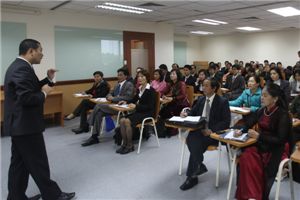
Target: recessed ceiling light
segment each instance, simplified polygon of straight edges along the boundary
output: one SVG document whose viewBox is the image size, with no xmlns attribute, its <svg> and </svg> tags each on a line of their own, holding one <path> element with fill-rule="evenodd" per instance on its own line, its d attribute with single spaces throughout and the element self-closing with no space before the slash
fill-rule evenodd
<svg viewBox="0 0 300 200">
<path fill-rule="evenodd" d="M 216 25 L 227 24 L 229 23 L 221 21 L 209 19 L 203 19 L 201 20 L 191 20 L 194 22 L 207 24 L 212 25 Z"/>
<path fill-rule="evenodd" d="M 203 19 L 203 20 L 216 23 L 221 24 L 227 24 L 229 23 L 221 21 L 209 19 Z"/>
<path fill-rule="evenodd" d="M 262 30 L 260 28 L 250 27 L 237 27 L 236 29 L 250 31 L 255 31 Z"/>
<path fill-rule="evenodd" d="M 119 8 L 110 6 L 102 5 L 97 5 L 96 8 L 100 8 L 105 9 L 117 11 L 124 12 L 139 14 L 143 14 L 145 12 L 141 11 L 133 10 L 123 8 Z"/>
<path fill-rule="evenodd" d="M 106 5 L 110 6 L 123 8 L 128 9 L 141 11 L 146 12 L 152 12 L 152 10 L 148 9 L 141 8 L 137 7 L 130 6 L 119 4 L 106 2 L 106 3 L 103 4 Z"/>
<path fill-rule="evenodd" d="M 295 16 L 300 15 L 300 10 L 297 9 L 292 7 L 282 7 L 284 8 L 271 9 L 266 11 L 268 11 L 274 13 L 278 15 L 285 16 L 283 17 Z"/>
<path fill-rule="evenodd" d="M 199 31 L 190 31 L 190 33 L 195 34 L 207 35 L 214 34 L 213 32 Z"/>
<path fill-rule="evenodd" d="M 198 23 L 202 23 L 212 25 L 220 25 L 218 23 L 205 21 L 201 20 L 191 20 L 194 22 Z"/>
</svg>

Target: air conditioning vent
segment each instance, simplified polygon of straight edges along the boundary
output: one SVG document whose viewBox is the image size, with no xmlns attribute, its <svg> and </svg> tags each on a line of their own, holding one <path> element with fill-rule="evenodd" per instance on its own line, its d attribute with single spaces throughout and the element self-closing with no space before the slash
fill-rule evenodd
<svg viewBox="0 0 300 200">
<path fill-rule="evenodd" d="M 138 5 L 139 6 L 144 7 L 157 6 L 166 6 L 164 5 L 151 2 L 147 2 L 149 3 L 146 3 Z"/>
<path fill-rule="evenodd" d="M 252 16 L 250 17 L 242 18 L 242 20 L 260 20 L 260 18 Z"/>
</svg>

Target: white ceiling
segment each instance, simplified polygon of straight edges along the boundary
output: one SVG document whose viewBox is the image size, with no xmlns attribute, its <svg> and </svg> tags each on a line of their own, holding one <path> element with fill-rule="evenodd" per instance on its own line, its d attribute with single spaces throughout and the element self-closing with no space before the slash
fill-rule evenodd
<svg viewBox="0 0 300 200">
<path fill-rule="evenodd" d="M 73 0 L 52 11 L 49 10 L 65 1 L 30 1 L 24 0 L 22 1 L 2 1 L 1 4 L 2 8 L 19 9 L 45 9 L 50 11 L 48 12 L 62 12 L 81 13 L 100 16 L 103 15 L 113 15 L 125 18 L 130 18 L 138 20 L 154 22 L 162 22 L 174 24 L 175 34 L 190 34 L 189 31 L 205 31 L 212 32 L 216 35 L 229 34 L 235 32 L 244 32 L 234 28 L 244 26 L 250 26 L 260 28 L 264 31 L 272 31 L 296 29 L 300 29 L 300 16 L 284 17 L 271 13 L 265 10 L 276 8 L 290 6 L 300 9 L 300 0 L 291 1 L 285 0 L 262 1 L 258 0 L 255 1 L 251 0 L 240 1 L 234 0 L 228 1 L 230 0 L 217 1 L 213 0 L 183 1 L 162 1 L 156 0 L 140 1 L 108 1 L 110 2 L 151 9 L 154 11 L 142 15 L 132 14 L 95 8 L 96 5 L 101 4 L 107 1 L 87 0 L 85 1 Z M 201 19 L 206 18 L 228 22 L 228 24 L 216 26 L 191 22 L 195 19 Z M 146 3 L 155 3 L 163 6 L 141 6 Z M 250 19 L 254 17 L 259 19 Z"/>
</svg>

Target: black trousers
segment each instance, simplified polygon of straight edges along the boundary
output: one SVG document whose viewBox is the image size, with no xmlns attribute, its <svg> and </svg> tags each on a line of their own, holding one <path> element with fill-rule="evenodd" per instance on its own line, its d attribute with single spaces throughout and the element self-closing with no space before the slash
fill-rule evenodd
<svg viewBox="0 0 300 200">
<path fill-rule="evenodd" d="M 196 130 L 198 131 L 194 131 L 190 132 L 186 140 L 187 145 L 190 152 L 190 154 L 187 172 L 186 175 L 188 176 L 192 176 L 192 175 L 199 165 L 203 162 L 204 158 L 203 154 L 204 154 L 208 146 L 213 145 L 218 145 L 218 141 L 213 139 L 208 136 L 204 136 L 201 132 L 201 130 Z"/>
<path fill-rule="evenodd" d="M 13 136 L 11 140 L 12 141 L 11 152 L 11 161 L 9 169 L 8 180 L 8 200 L 24 200 L 28 199 L 25 194 L 28 185 L 29 175 L 33 178 L 39 189 L 41 193 L 43 200 L 56 200 L 62 192 L 57 184 L 57 183 L 50 179 L 50 172 L 43 134 L 39 133 L 40 134 L 36 134 L 21 136 Z"/>
<path fill-rule="evenodd" d="M 94 108 L 95 104 L 95 103 L 92 102 L 87 99 L 83 99 L 81 102 L 76 108 L 73 113 L 76 116 L 80 116 L 80 128 L 88 128 L 89 124 L 87 122 L 87 111 Z"/>
</svg>

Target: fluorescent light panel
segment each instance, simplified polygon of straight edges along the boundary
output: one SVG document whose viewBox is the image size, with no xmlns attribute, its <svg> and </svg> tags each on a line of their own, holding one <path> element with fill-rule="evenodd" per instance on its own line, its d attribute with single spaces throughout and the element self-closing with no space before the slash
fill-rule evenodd
<svg viewBox="0 0 300 200">
<path fill-rule="evenodd" d="M 229 23 L 221 21 L 209 19 L 203 19 L 203 20 L 216 23 L 221 24 L 227 24 Z"/>
<path fill-rule="evenodd" d="M 207 24 L 212 25 L 216 25 L 227 24 L 229 23 L 221 21 L 209 19 L 203 19 L 201 20 L 191 20 L 194 22 Z"/>
<path fill-rule="evenodd" d="M 110 6 L 101 5 L 97 5 L 96 8 L 101 8 L 111 10 L 123 12 L 125 12 L 138 14 L 142 14 L 145 12 L 141 11 L 133 10 L 123 8 L 119 8 Z"/>
<path fill-rule="evenodd" d="M 236 29 L 248 31 L 255 31 L 262 30 L 260 28 L 250 27 L 237 27 Z"/>
<path fill-rule="evenodd" d="M 195 34 L 207 35 L 214 34 L 213 32 L 199 31 L 190 31 L 190 33 Z"/>
<path fill-rule="evenodd" d="M 193 22 L 200 23 L 202 23 L 212 25 L 220 25 L 218 23 L 205 21 L 201 20 L 193 20 Z"/>
<path fill-rule="evenodd" d="M 113 3 L 111 3 L 107 2 L 103 4 L 110 6 L 123 8 L 128 9 L 141 11 L 146 12 L 152 12 L 152 10 L 148 9 L 147 9 L 136 7 L 124 5 Z"/>
<path fill-rule="evenodd" d="M 297 9 L 292 7 L 281 7 L 283 8 L 272 9 L 266 10 L 268 11 L 278 15 L 285 16 L 283 17 L 295 16 L 300 15 L 300 10 Z"/>
</svg>

